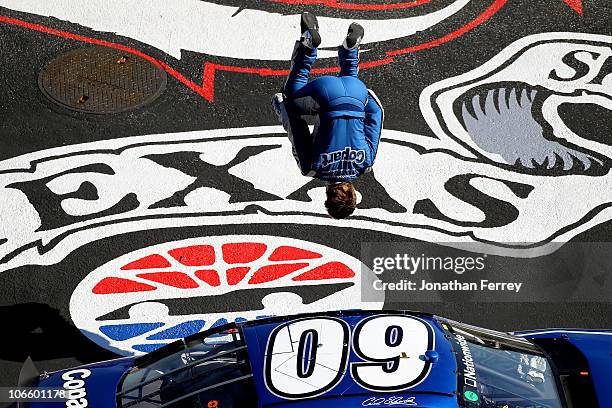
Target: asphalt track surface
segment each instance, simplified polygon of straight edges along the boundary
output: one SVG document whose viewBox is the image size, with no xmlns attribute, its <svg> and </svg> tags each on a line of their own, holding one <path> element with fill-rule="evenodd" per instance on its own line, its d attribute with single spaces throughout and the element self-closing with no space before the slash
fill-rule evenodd
<svg viewBox="0 0 612 408">
<path fill-rule="evenodd" d="M 81 42 L 11 23 L 13 19 L 98 39 L 117 42 L 142 51 L 180 70 L 183 75 L 197 83 L 202 76 L 202 54 L 183 51 L 180 61 L 146 44 L 112 34 L 95 32 L 68 22 L 0 7 L 0 16 L 8 17 L 0 22 L 0 160 L 61 146 L 144 135 L 202 130 L 277 125 L 269 106 L 269 97 L 281 87 L 282 76 L 262 76 L 230 71 L 217 71 L 214 83 L 214 96 L 198 94 L 170 74 L 163 94 L 153 102 L 133 111 L 109 115 L 92 115 L 69 111 L 51 102 L 40 91 L 37 80 L 41 67 L 60 54 L 84 46 Z M 15 385 L 22 362 L 30 355 L 39 368 L 48 371 L 116 357 L 114 353 L 94 343 L 75 326 L 69 310 L 69 300 L 75 287 L 88 273 L 104 263 L 130 251 L 156 244 L 203 236 L 235 234 L 263 234 L 300 239 L 332 247 L 359 259 L 361 242 L 412 241 L 395 235 L 353 228 L 343 229 L 340 233 L 332 227 L 289 224 L 267 225 L 227 225 L 162 228 L 129 233 L 88 243 L 74 250 L 59 262 L 49 265 L 23 265 L 0 273 L 0 321 L 2 325 L 0 345 L 0 387 Z M 546 32 L 577 32 L 612 35 L 609 0 L 583 1 L 581 14 L 561 0 L 508 0 L 489 20 L 451 41 L 431 48 L 396 56 L 393 62 L 361 71 L 361 79 L 380 96 L 385 107 L 385 128 L 436 137 L 421 115 L 418 101 L 422 90 L 428 85 L 480 66 L 509 44 L 528 35 Z M 563 302 L 562 296 L 555 302 L 472 302 L 465 298 L 451 296 L 443 301 L 386 303 L 384 307 L 426 311 L 462 321 L 504 331 L 553 327 L 608 328 L 612 326 L 612 302 Z M 405 16 L 406 10 L 354 10 L 312 5 L 272 4 L 270 11 L 297 14 L 305 9 L 329 17 L 352 18 L 391 18 Z M 459 18 L 463 21 L 449 19 L 422 33 L 418 42 L 434 41 L 477 17 L 491 2 L 477 0 Z M 605 221 L 574 235 L 572 242 L 612 242 L 612 222 Z M 521 265 L 499 256 L 496 261 L 500 269 L 512 275 L 512 269 Z M 587 122 L 606 124 L 596 112 L 586 112 Z M 384 206 L 384 199 L 374 199 L 372 206 Z M 279 69 L 287 69 L 287 61 L 274 64 Z M 212 56 L 210 60 L 222 65 L 228 62 Z M 389 44 L 374 44 L 373 51 L 385 47 Z M 251 3 L 240 4 L 225 3 L 249 8 Z M 261 60 L 253 63 L 261 68 Z M 574 284 L 570 276 L 566 284 Z"/>
</svg>

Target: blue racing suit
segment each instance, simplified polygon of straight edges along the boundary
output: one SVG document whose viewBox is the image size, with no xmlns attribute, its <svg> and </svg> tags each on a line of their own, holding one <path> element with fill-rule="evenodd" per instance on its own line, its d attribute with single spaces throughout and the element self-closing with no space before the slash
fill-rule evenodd
<svg viewBox="0 0 612 408">
<path fill-rule="evenodd" d="M 371 169 L 378 149 L 383 123 L 383 110 L 380 102 L 372 91 L 368 90 L 363 82 L 357 78 L 359 57 L 357 48 L 348 50 L 341 46 L 338 48 L 340 71 L 339 76 L 322 76 L 308 83 L 309 74 L 317 56 L 317 50 L 306 47 L 297 42 L 292 57 L 291 70 L 284 87 L 285 105 L 289 119 L 284 124 L 293 145 L 293 152 L 302 174 L 331 182 L 352 181 Z M 315 115 L 315 126 L 312 136 L 302 115 Z"/>
</svg>

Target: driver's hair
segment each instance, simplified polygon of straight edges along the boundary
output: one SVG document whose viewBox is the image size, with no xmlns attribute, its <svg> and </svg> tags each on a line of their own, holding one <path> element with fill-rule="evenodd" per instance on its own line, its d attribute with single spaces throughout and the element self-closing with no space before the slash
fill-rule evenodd
<svg viewBox="0 0 612 408">
<path fill-rule="evenodd" d="M 326 197 L 325 206 L 330 216 L 336 219 L 342 219 L 347 217 L 353 213 L 356 207 L 356 192 L 352 183 L 348 182 L 343 182 L 341 183 L 328 185 L 326 189 Z"/>
</svg>

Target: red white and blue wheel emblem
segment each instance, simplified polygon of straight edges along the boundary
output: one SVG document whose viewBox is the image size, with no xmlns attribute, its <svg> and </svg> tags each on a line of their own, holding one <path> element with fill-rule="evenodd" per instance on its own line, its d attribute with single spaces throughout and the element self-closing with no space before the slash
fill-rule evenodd
<svg viewBox="0 0 612 408">
<path fill-rule="evenodd" d="M 164 243 L 134 251 L 104 264 L 89 274 L 75 289 L 70 302 L 70 311 L 73 322 L 88 337 L 101 346 L 124 355 L 149 352 L 177 339 L 230 322 L 280 315 L 348 308 L 382 309 L 383 301 L 361 303 L 362 272 L 370 273 L 357 259 L 325 246 L 295 239 L 269 236 L 234 235 L 197 238 Z"/>
</svg>

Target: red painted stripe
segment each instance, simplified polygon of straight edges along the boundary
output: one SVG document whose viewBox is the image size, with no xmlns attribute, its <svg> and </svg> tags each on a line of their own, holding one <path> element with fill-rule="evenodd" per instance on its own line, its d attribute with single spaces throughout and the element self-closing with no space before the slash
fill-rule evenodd
<svg viewBox="0 0 612 408">
<path fill-rule="evenodd" d="M 168 252 L 172 257 L 185 266 L 205 266 L 212 265 L 215 261 L 215 253 L 214 248 L 210 245 L 193 245 L 193 246 L 171 249 Z"/>
<path fill-rule="evenodd" d="M 229 285 L 236 285 L 241 282 L 249 271 L 251 269 L 248 267 L 234 267 L 236 268 L 231 268 L 226 271 L 226 275 L 227 281 Z"/>
<path fill-rule="evenodd" d="M 572 9 L 578 13 L 578 14 L 583 15 L 583 7 L 582 0 L 563 0 L 565 3 L 569 5 Z"/>
<path fill-rule="evenodd" d="M 257 270 L 253 275 L 248 282 L 250 284 L 260 284 L 270 282 L 281 278 L 287 275 L 300 269 L 304 268 L 310 264 L 306 263 L 296 263 L 294 264 L 280 264 L 266 265 Z"/>
<path fill-rule="evenodd" d="M 264 254 L 267 249 L 267 245 L 262 243 L 245 242 L 243 243 L 228 243 L 222 245 L 223 260 L 229 264 L 234 264 L 239 263 L 244 264 L 252 262 L 260 258 Z"/>
<path fill-rule="evenodd" d="M 65 38 L 120 50 L 140 57 L 159 67 L 183 84 L 210 102 L 214 102 L 215 92 L 215 79 L 217 71 L 223 71 L 258 75 L 263 76 L 286 76 L 290 70 L 277 70 L 279 69 L 231 66 L 205 62 L 204 67 L 202 85 L 198 85 L 167 64 L 139 50 L 120 44 L 112 42 L 88 37 L 5 16 L 0 16 L 0 23 L 5 23 Z M 392 57 L 435 47 L 451 41 L 475 28 L 488 20 L 504 6 L 508 0 L 496 0 L 489 8 L 474 20 L 457 30 L 438 39 L 425 43 L 402 49 L 386 52 L 387 58 L 365 62 L 359 65 L 360 69 L 369 69 L 389 64 L 395 61 Z M 316 68 L 312 70 L 312 74 L 331 74 L 339 72 L 339 67 L 328 67 L 326 68 Z M 316 0 L 325 2 L 329 4 L 350 4 L 338 2 L 334 0 Z M 297 0 L 277 0 L 281 1 L 299 1 Z"/>
<path fill-rule="evenodd" d="M 431 2 L 431 0 L 415 0 L 407 2 L 382 4 L 372 3 L 359 4 L 357 3 L 350 3 L 334 0 L 267 0 L 276 3 L 281 3 L 293 5 L 320 5 L 335 9 L 358 10 L 366 10 L 370 11 L 404 9 L 420 6 Z"/>
<path fill-rule="evenodd" d="M 199 270 L 195 272 L 196 277 L 207 283 L 211 286 L 220 286 L 220 279 L 218 274 L 217 271 L 213 270 Z"/>
<path fill-rule="evenodd" d="M 159 268 L 166 268 L 172 265 L 162 256 L 158 254 L 152 254 L 139 259 L 135 261 L 129 263 L 120 268 L 123 270 L 146 269 Z"/>
<path fill-rule="evenodd" d="M 0 22 L 9 24 L 61 37 L 74 40 L 92 44 L 111 48 L 123 51 L 142 58 L 159 67 L 175 78 L 186 86 L 207 99 L 205 90 L 165 63 L 136 49 L 120 44 L 108 41 L 88 37 L 60 30 L 55 29 L 38 24 L 28 22 L 21 20 L 0 15 Z"/>
<path fill-rule="evenodd" d="M 386 55 L 391 56 L 396 56 L 423 50 L 439 46 L 455 39 L 477 27 L 487 21 L 493 16 L 506 4 L 508 0 L 495 0 L 494 3 L 475 19 L 459 29 L 435 40 L 407 48 L 387 52 Z"/>
<path fill-rule="evenodd" d="M 303 273 L 291 279 L 294 281 L 321 280 L 332 279 L 346 279 L 355 277 L 355 272 L 349 267 L 343 263 L 339 262 L 329 262 Z"/>
<path fill-rule="evenodd" d="M 139 292 L 156 290 L 156 287 L 146 284 L 127 279 L 116 277 L 107 277 L 98 282 L 92 290 L 93 294 L 111 294 L 122 293 Z"/>
<path fill-rule="evenodd" d="M 267 68 L 258 68 L 231 66 L 207 62 L 204 65 L 204 72 L 202 88 L 205 90 L 207 100 L 214 101 L 215 77 L 217 71 L 221 71 L 237 73 L 253 74 L 265 77 L 270 76 L 287 76 L 290 72 L 288 69 L 278 70 Z M 395 60 L 391 57 L 359 64 L 359 69 L 367 69 L 389 64 Z M 310 74 L 317 75 L 321 75 L 337 73 L 341 70 L 339 67 L 328 67 L 324 68 L 313 68 Z"/>
<path fill-rule="evenodd" d="M 198 288 L 199 284 L 194 280 L 186 274 L 182 272 L 156 272 L 152 273 L 142 273 L 135 276 L 149 280 L 166 285 L 182 289 L 191 289 Z"/>
<path fill-rule="evenodd" d="M 276 248 L 273 253 L 269 256 L 268 260 L 276 262 L 279 261 L 285 261 L 300 260 L 321 258 L 323 256 L 318 253 L 304 249 L 291 246 L 281 246 Z"/>
<path fill-rule="evenodd" d="M 204 82 L 208 83 L 211 79 L 214 80 L 214 71 L 221 71 L 254 74 L 262 76 L 285 76 L 289 74 L 290 70 L 288 69 L 278 70 L 267 68 L 256 68 L 232 66 L 218 64 L 206 62 L 204 68 Z M 378 60 L 366 62 L 359 64 L 359 69 L 366 69 L 388 64 L 394 62 L 393 58 L 390 57 Z M 335 67 L 317 68 L 313 68 L 311 71 L 312 74 L 325 74 L 336 73 L 340 71 L 340 67 L 334 66 Z"/>
</svg>

